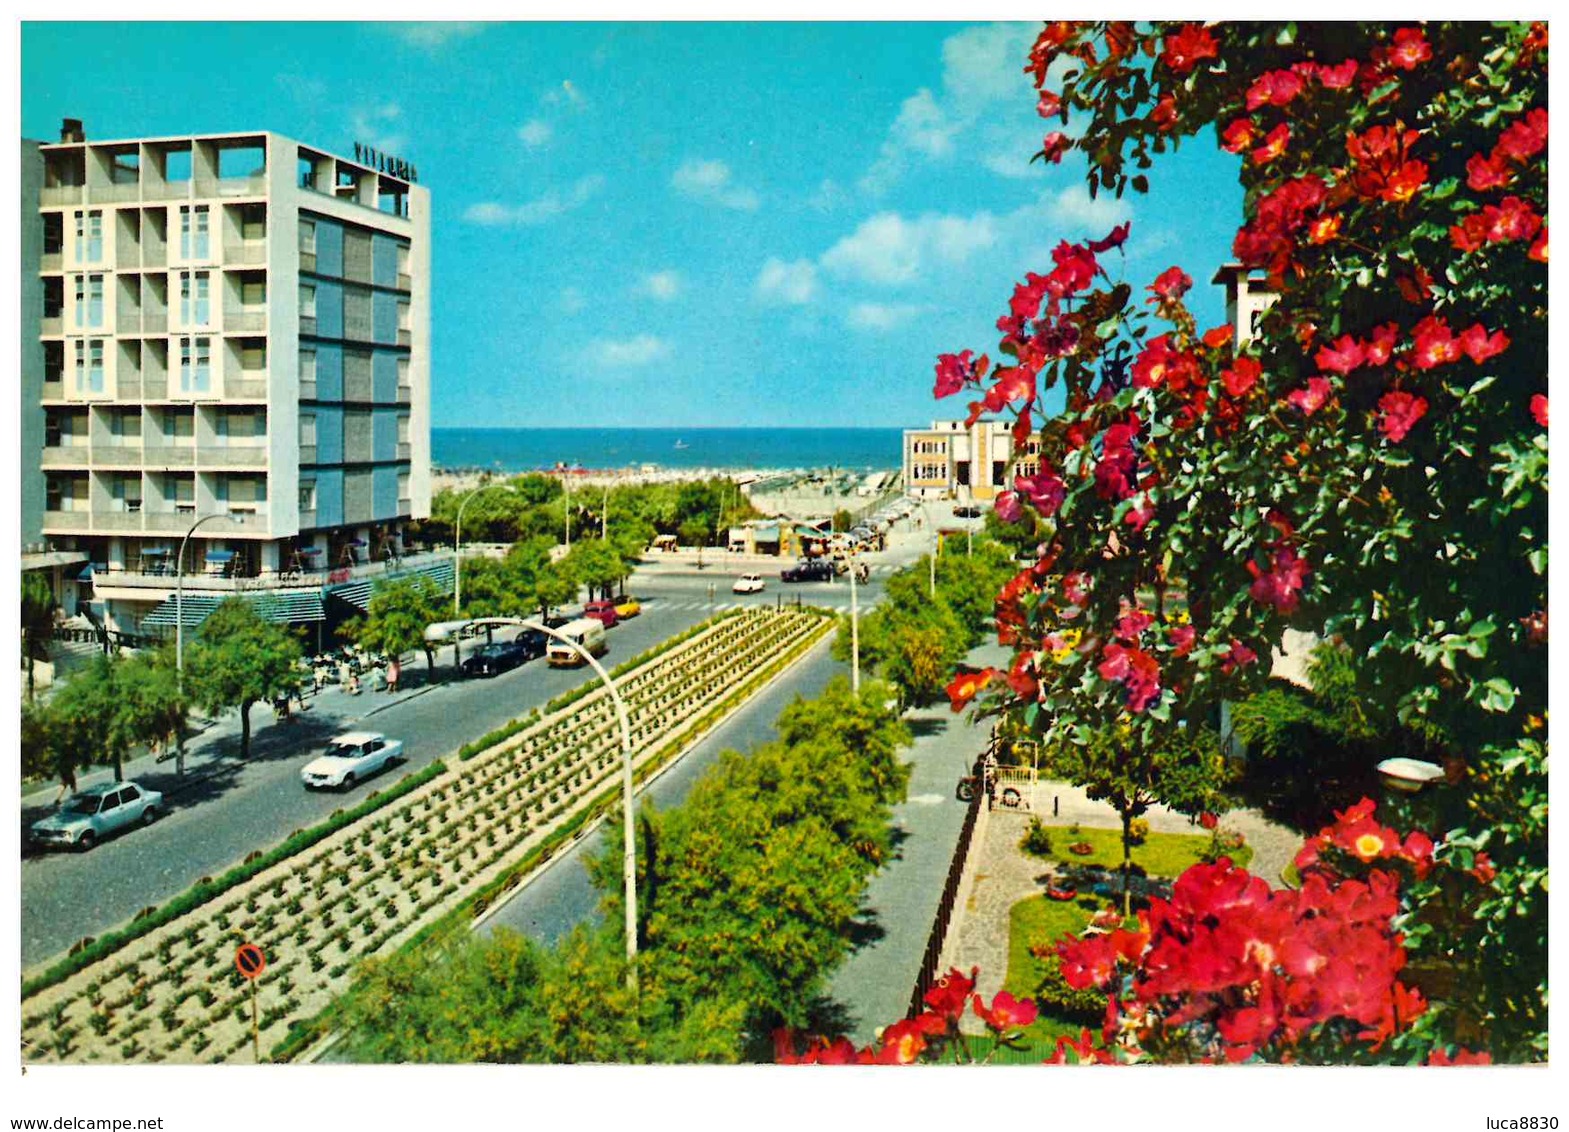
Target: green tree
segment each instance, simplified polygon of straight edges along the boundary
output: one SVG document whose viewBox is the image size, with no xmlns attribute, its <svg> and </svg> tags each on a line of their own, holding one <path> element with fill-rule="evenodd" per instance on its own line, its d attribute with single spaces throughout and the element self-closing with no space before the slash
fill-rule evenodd
<svg viewBox="0 0 1569 1132">
<path fill-rule="evenodd" d="M 22 639 L 22 657 L 27 673 L 27 699 L 31 702 L 35 693 L 34 661 L 48 659 L 48 645 L 53 633 L 54 614 L 56 606 L 46 578 L 39 571 L 27 571 L 22 574 L 20 620 Z"/>
<path fill-rule="evenodd" d="M 509 552 L 508 559 L 515 564 L 519 579 L 519 596 L 528 608 L 537 609 L 541 620 L 548 616 L 550 608 L 575 601 L 579 587 L 579 581 L 565 560 L 556 561 L 551 558 L 555 544 L 547 538 L 535 538 L 518 544 Z"/>
<path fill-rule="evenodd" d="M 939 592 L 935 600 L 928 595 L 928 559 L 923 559 L 913 567 L 889 576 L 882 603 L 860 620 L 860 645 L 862 665 L 893 683 L 905 705 L 926 706 L 940 699 L 955 667 L 962 662 L 972 644 L 972 633 Z M 850 652 L 848 625 L 843 623 L 832 647 L 835 658 L 847 660 Z"/>
<path fill-rule="evenodd" d="M 834 512 L 832 519 L 832 530 L 839 532 L 848 532 L 855 524 L 854 518 L 849 510 L 841 508 Z"/>
<path fill-rule="evenodd" d="M 188 709 L 187 698 L 182 694 L 172 649 L 165 648 L 153 653 L 138 653 L 120 662 L 116 669 L 118 714 L 123 718 L 125 728 L 134 742 L 152 747 L 165 745 L 176 737 L 185 725 Z"/>
<path fill-rule="evenodd" d="M 24 704 L 21 722 L 21 766 L 23 776 L 56 777 L 67 790 L 75 790 L 78 773 L 91 765 L 98 751 L 94 744 L 94 733 L 91 728 L 76 726 L 76 720 L 63 708 L 58 696 L 48 701 Z"/>
<path fill-rule="evenodd" d="M 630 574 L 630 568 L 609 542 L 595 539 L 577 543 L 563 561 L 563 566 L 579 583 L 588 586 L 591 596 L 609 597 L 617 584 Z"/>
<path fill-rule="evenodd" d="M 296 691 L 303 677 L 297 662 L 302 654 L 298 640 L 287 631 L 262 619 L 250 602 L 236 596 L 223 602 L 208 617 L 186 655 L 186 682 L 192 701 L 213 713 L 237 706 L 241 722 L 241 758 L 249 758 L 251 733 L 249 711 L 258 701 L 268 702 Z"/>
<path fill-rule="evenodd" d="M 1099 731 L 1081 730 L 1075 737 L 1048 744 L 1043 765 L 1046 773 L 1084 788 L 1091 799 L 1108 802 L 1120 816 L 1123 853 L 1122 870 L 1124 916 L 1131 915 L 1132 822 L 1155 803 L 1191 815 L 1230 808 L 1223 790 L 1234 776 L 1221 749 L 1218 735 L 1207 729 L 1183 730 L 1158 746 L 1130 728 L 1113 728 Z"/>
<path fill-rule="evenodd" d="M 425 630 L 430 624 L 450 618 L 450 605 L 433 581 L 424 576 L 412 575 L 378 583 L 368 603 L 366 614 L 351 624 L 352 639 L 363 648 L 382 653 L 390 658 L 399 658 L 418 648 L 425 653 L 428 673 L 434 674 L 434 650 L 425 639 Z"/>
</svg>

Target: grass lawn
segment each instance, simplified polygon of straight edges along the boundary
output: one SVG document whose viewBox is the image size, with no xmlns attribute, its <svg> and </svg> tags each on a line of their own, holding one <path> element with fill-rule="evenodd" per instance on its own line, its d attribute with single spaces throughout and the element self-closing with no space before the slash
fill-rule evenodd
<svg viewBox="0 0 1569 1132">
<path fill-rule="evenodd" d="M 1046 859 L 1072 865 L 1097 865 L 1112 869 L 1120 868 L 1122 860 L 1121 830 L 1081 826 L 1079 835 L 1070 834 L 1067 826 L 1049 825 L 1053 849 Z M 1174 878 L 1199 860 L 1211 841 L 1210 834 L 1179 834 L 1152 832 L 1143 844 L 1133 847 L 1132 860 L 1150 876 Z M 1228 854 L 1237 867 L 1246 867 L 1252 856 L 1251 846 L 1244 845 Z M 1085 857 L 1068 852 L 1068 846 L 1078 841 L 1084 841 L 1092 846 L 1094 851 Z"/>
<path fill-rule="evenodd" d="M 1041 896 L 1029 897 L 1014 904 L 1010 911 L 1009 961 L 1004 989 L 1020 999 L 1033 999 L 1045 971 L 1042 961 L 1030 953 L 1029 947 L 1035 943 L 1056 941 L 1065 935 L 1076 935 L 1081 932 L 1095 913 L 1110 903 L 1102 898 L 1086 895 L 1072 901 L 1053 901 Z M 1084 1023 L 1057 1017 L 1043 1011 L 1037 1019 L 1025 1032 L 1025 1040 L 1032 1044 L 1054 1046 L 1059 1035 L 1077 1039 Z"/>
</svg>

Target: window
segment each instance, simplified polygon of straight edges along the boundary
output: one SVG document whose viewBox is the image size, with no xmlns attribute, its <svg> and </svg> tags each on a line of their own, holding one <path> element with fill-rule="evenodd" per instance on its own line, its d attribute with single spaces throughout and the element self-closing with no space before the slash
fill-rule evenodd
<svg viewBox="0 0 1569 1132">
<path fill-rule="evenodd" d="M 202 393 L 210 391 L 210 337 L 188 338 L 180 338 L 181 360 L 181 391 L 188 393 Z"/>
<path fill-rule="evenodd" d="M 316 255 L 316 223 L 312 220 L 300 219 L 299 224 L 299 250 L 303 253 L 310 255 Z"/>
<path fill-rule="evenodd" d="M 173 502 L 177 512 L 188 513 L 194 511 L 194 477 L 187 475 L 167 475 L 165 479 L 165 497 Z"/>
<path fill-rule="evenodd" d="M 74 342 L 76 380 L 78 393 L 101 393 L 104 389 L 104 339 L 79 339 Z"/>
<path fill-rule="evenodd" d="M 140 409 L 121 409 L 114 412 L 110 418 L 111 435 L 118 440 L 131 440 L 140 439 L 142 432 L 142 421 Z"/>
<path fill-rule="evenodd" d="M 187 438 L 194 438 L 194 413 L 190 410 L 174 410 L 169 412 L 166 418 L 166 431 L 169 436 L 176 439 Z"/>
<path fill-rule="evenodd" d="M 405 414 L 400 414 L 397 419 L 397 439 L 399 444 L 406 444 L 410 443 L 410 416 Z"/>
<path fill-rule="evenodd" d="M 111 496 L 114 503 L 113 510 L 136 512 L 141 510 L 142 502 L 142 480 L 140 475 L 120 475 L 113 478 L 111 482 Z"/>
<path fill-rule="evenodd" d="M 90 275 L 78 275 L 74 276 L 75 296 L 75 319 L 78 328 L 93 329 L 101 328 L 103 324 L 103 293 L 104 277 L 101 273 Z"/>
<path fill-rule="evenodd" d="M 398 475 L 398 499 L 407 501 L 410 497 L 410 473 L 401 471 Z"/>
<path fill-rule="evenodd" d="M 1006 471 L 1006 461 L 992 461 L 992 477 L 991 481 L 993 486 L 998 486 L 1003 485 Z"/>
<path fill-rule="evenodd" d="M 300 317 L 313 319 L 317 318 L 316 301 L 316 287 L 302 284 L 299 290 Z"/>
<path fill-rule="evenodd" d="M 302 384 L 308 382 L 314 384 L 317 378 L 316 361 L 316 353 L 313 349 L 300 352 L 299 379 Z"/>
<path fill-rule="evenodd" d="M 298 507 L 301 512 L 314 512 L 316 508 L 316 487 L 314 481 L 301 481 L 298 490 Z"/>
<path fill-rule="evenodd" d="M 406 302 L 400 302 L 398 305 L 398 329 L 401 331 L 409 331 L 411 326 L 410 321 L 411 313 L 410 308 L 410 304 Z"/>
<path fill-rule="evenodd" d="M 210 272 L 180 272 L 180 316 L 182 324 L 190 326 L 207 326 L 210 321 Z"/>
<path fill-rule="evenodd" d="M 299 446 L 314 448 L 317 443 L 316 416 L 312 413 L 302 413 L 299 417 Z"/>
<path fill-rule="evenodd" d="M 180 255 L 183 260 L 205 260 L 210 258 L 209 231 L 209 210 L 206 204 L 180 207 Z"/>
<path fill-rule="evenodd" d="M 101 210 L 74 212 L 75 230 L 75 257 L 78 262 L 93 263 L 101 261 L 103 257 L 102 224 L 103 215 Z"/>
<path fill-rule="evenodd" d="M 397 382 L 400 387 L 409 387 L 410 383 L 410 360 L 406 357 L 400 357 L 397 361 Z"/>
</svg>

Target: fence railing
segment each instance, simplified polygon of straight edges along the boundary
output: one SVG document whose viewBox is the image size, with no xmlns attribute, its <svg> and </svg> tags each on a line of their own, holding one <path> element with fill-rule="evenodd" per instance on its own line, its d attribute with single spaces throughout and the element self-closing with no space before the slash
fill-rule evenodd
<svg viewBox="0 0 1569 1132">
<path fill-rule="evenodd" d="M 980 809 L 985 801 L 985 792 L 977 789 L 967 809 L 951 861 L 920 968 L 911 996 L 908 1017 L 914 1017 L 924 1011 L 924 997 L 936 981 L 944 943 L 954 908 Z"/>
</svg>

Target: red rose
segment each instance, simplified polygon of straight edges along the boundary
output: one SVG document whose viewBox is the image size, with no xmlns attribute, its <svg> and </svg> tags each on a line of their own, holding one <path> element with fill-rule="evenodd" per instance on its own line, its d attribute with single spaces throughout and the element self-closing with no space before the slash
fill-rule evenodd
<svg viewBox="0 0 1569 1132">
<path fill-rule="evenodd" d="M 1425 398 L 1403 391 L 1387 392 L 1379 401 L 1380 416 L 1379 428 L 1392 443 L 1400 443 L 1416 423 L 1427 412 L 1428 404 Z"/>
</svg>

